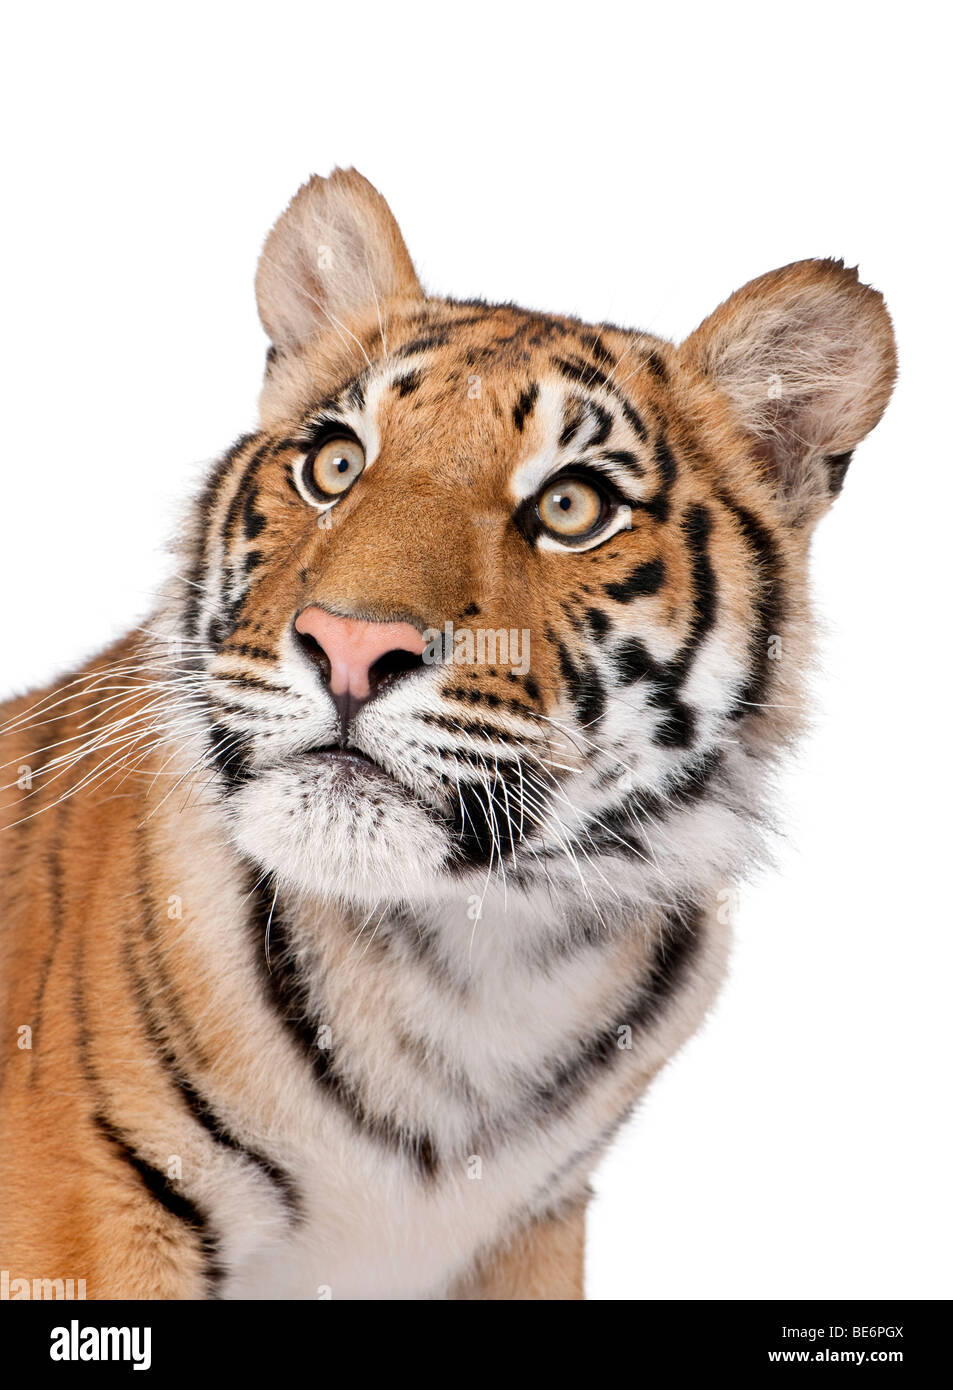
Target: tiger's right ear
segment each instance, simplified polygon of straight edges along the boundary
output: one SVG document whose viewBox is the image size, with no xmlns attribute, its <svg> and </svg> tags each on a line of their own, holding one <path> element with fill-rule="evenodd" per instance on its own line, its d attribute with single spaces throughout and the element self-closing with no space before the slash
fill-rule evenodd
<svg viewBox="0 0 953 1390">
<path fill-rule="evenodd" d="M 394 216 L 378 191 L 354 169 L 335 169 L 328 179 L 316 175 L 301 187 L 269 234 L 260 257 L 256 279 L 256 295 L 261 322 L 278 352 L 297 350 L 314 335 L 356 315 L 371 312 L 391 298 L 423 299 L 423 292 Z"/>
</svg>

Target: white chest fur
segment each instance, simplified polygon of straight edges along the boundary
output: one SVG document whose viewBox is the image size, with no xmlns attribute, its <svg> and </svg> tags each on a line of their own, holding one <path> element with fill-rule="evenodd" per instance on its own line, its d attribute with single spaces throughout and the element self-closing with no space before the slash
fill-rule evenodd
<svg viewBox="0 0 953 1390">
<path fill-rule="evenodd" d="M 300 1046 L 289 1050 L 288 1028 L 262 1044 L 279 1093 L 280 1122 L 270 1150 L 294 1183 L 298 1205 L 294 1220 L 277 1210 L 274 1195 L 261 1183 L 241 1196 L 211 1184 L 207 1195 L 223 1232 L 224 1296 L 255 1298 L 444 1298 L 482 1252 L 488 1252 L 521 1225 L 581 1196 L 599 1152 L 660 1065 L 697 1025 L 720 978 L 724 929 L 694 919 L 684 968 L 670 978 L 659 972 L 659 960 L 673 960 L 675 941 L 661 942 L 640 931 L 528 951 L 486 932 L 474 934 L 465 920 L 457 943 L 404 920 L 380 925 L 372 943 L 323 918 L 316 946 L 298 916 L 295 951 L 280 931 L 272 945 L 273 967 L 297 992 L 283 998 L 279 982 L 272 1001 L 321 1044 L 307 1057 Z"/>
</svg>

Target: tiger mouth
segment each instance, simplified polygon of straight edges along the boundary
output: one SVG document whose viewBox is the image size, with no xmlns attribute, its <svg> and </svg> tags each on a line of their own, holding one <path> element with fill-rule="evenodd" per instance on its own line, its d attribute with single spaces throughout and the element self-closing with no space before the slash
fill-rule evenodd
<svg viewBox="0 0 953 1390">
<path fill-rule="evenodd" d="M 403 789 L 398 781 L 383 766 L 361 750 L 350 746 L 328 745 L 320 747 L 312 747 L 297 756 L 295 762 L 331 771 L 342 780 L 355 783 L 372 779 L 384 779 L 392 785 Z"/>
</svg>

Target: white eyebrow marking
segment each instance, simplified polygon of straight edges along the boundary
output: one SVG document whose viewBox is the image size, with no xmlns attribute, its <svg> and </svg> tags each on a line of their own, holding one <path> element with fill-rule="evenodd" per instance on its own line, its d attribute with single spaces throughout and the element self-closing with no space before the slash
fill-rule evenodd
<svg viewBox="0 0 953 1390">
<path fill-rule="evenodd" d="M 585 400 L 584 394 L 567 390 L 563 384 L 550 379 L 540 382 L 539 395 L 532 418 L 542 442 L 533 454 L 518 465 L 509 479 L 508 488 L 516 504 L 535 495 L 552 475 L 570 463 L 582 462 L 585 458 L 586 446 L 596 427 L 595 418 L 584 422 L 567 445 L 559 443 L 564 424 L 566 403 L 575 393 Z M 608 400 L 601 399 L 598 404 L 612 416 L 613 424 L 608 437 L 592 455 L 593 464 L 598 460 L 600 470 L 612 477 L 626 493 L 641 496 L 650 487 L 650 480 L 637 479 L 631 471 L 600 456 L 613 448 L 613 434 L 621 427 L 626 428 L 624 422 Z M 627 431 L 624 443 L 626 449 L 632 452 L 632 443 Z"/>
<path fill-rule="evenodd" d="M 560 451 L 558 441 L 562 427 L 565 392 L 554 381 L 542 381 L 532 418 L 537 432 L 541 432 L 544 442 L 542 448 L 519 465 L 509 479 L 509 488 L 512 498 L 518 503 L 538 492 L 550 474 L 558 468 Z"/>
</svg>

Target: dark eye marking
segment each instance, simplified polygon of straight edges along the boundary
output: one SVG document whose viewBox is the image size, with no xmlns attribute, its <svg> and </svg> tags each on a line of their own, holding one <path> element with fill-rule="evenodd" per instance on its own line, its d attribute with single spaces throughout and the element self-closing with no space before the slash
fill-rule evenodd
<svg viewBox="0 0 953 1390">
<path fill-rule="evenodd" d="M 570 534 L 555 536 L 570 546 L 575 542 L 596 541 L 621 506 L 632 505 L 613 480 L 605 473 L 584 464 L 575 464 L 567 466 L 549 478 L 536 494 L 525 498 L 518 505 L 512 519 L 517 529 L 530 544 L 534 544 L 542 534 L 553 535 L 553 526 L 544 524 L 539 507 L 548 493 L 563 482 L 578 481 L 597 494 L 602 504 L 601 515 L 587 532 L 578 535 Z"/>
<path fill-rule="evenodd" d="M 513 409 L 512 416 L 514 425 L 518 432 L 522 433 L 525 422 L 532 413 L 539 395 L 538 383 L 533 382 L 521 394 Z"/>
<path fill-rule="evenodd" d="M 658 592 L 665 580 L 665 564 L 659 557 L 635 567 L 624 580 L 605 584 L 603 589 L 607 596 L 618 602 L 626 603 L 637 597 L 651 596 Z"/>
</svg>

